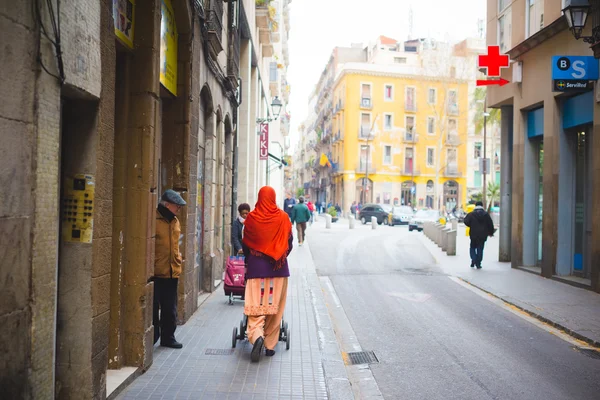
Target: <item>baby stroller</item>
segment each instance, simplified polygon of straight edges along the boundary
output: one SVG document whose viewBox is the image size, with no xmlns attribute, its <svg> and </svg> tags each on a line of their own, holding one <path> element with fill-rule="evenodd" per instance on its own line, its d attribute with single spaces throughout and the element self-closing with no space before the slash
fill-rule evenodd
<svg viewBox="0 0 600 400">
<path fill-rule="evenodd" d="M 245 258 L 242 256 L 232 256 L 227 260 L 224 283 L 224 289 L 225 295 L 229 297 L 229 305 L 233 305 L 234 296 L 243 300 L 245 292 Z"/>
<path fill-rule="evenodd" d="M 237 326 L 233 328 L 232 341 L 232 348 L 235 348 L 238 340 L 243 340 L 247 339 L 247 334 L 248 318 L 245 314 L 240 322 L 239 331 Z M 280 329 L 279 341 L 286 343 L 286 350 L 289 350 L 290 346 L 290 336 L 289 331 L 288 324 L 282 317 Z"/>
</svg>

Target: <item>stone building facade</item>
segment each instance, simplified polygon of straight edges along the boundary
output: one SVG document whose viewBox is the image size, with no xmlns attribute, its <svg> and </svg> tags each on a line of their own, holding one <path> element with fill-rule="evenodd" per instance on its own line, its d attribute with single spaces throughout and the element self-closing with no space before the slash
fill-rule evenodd
<svg viewBox="0 0 600 400">
<path fill-rule="evenodd" d="M 69 0 L 45 2 L 27 0 L 0 4 L 0 34 L 4 54 L 0 66 L 11 73 L 0 76 L 0 247 L 2 294 L 0 304 L 0 350 L 4 356 L 0 366 L 0 387 L 7 398 L 42 399 L 56 398 L 97 399 L 107 398 L 107 383 L 113 371 L 127 366 L 145 371 L 153 361 L 153 327 L 152 322 L 155 210 L 162 191 L 171 188 L 181 193 L 188 203 L 179 216 L 182 227 L 180 246 L 185 261 L 179 284 L 179 323 L 185 323 L 197 309 L 199 292 L 213 291 L 219 284 L 230 247 L 230 227 L 236 204 L 236 160 L 246 149 L 239 150 L 240 137 L 251 130 L 239 131 L 240 85 L 248 84 L 240 73 L 240 54 L 252 61 L 248 48 L 257 32 L 253 18 L 255 5 L 253 1 L 189 0 L 156 1 Z M 254 122 L 270 92 L 254 89 L 245 120 Z M 260 53 L 255 65 L 265 64 Z M 250 189 L 256 194 L 258 181 Z"/>
</svg>

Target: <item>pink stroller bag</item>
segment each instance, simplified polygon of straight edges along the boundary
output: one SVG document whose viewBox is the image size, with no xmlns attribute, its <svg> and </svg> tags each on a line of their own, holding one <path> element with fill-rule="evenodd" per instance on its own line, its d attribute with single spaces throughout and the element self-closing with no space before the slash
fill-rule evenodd
<svg viewBox="0 0 600 400">
<path fill-rule="evenodd" d="M 226 296 L 229 296 L 229 303 L 233 304 L 233 296 L 244 298 L 245 290 L 245 258 L 241 256 L 230 256 L 227 260 L 224 283 L 224 291 Z"/>
</svg>

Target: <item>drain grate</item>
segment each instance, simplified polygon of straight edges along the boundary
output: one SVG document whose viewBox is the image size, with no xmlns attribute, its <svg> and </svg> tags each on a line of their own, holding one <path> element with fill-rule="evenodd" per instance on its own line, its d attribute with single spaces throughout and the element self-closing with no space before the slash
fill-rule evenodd
<svg viewBox="0 0 600 400">
<path fill-rule="evenodd" d="M 600 351 L 594 349 L 588 348 L 586 348 L 574 347 L 574 349 L 591 358 L 598 359 L 600 359 Z"/>
<path fill-rule="evenodd" d="M 347 365 L 354 365 L 365 364 L 380 363 L 373 351 L 362 351 L 360 352 L 352 352 L 343 354 L 345 363 Z"/>
<path fill-rule="evenodd" d="M 234 353 L 234 349 L 206 349 L 205 354 L 206 355 L 231 355 Z"/>
</svg>

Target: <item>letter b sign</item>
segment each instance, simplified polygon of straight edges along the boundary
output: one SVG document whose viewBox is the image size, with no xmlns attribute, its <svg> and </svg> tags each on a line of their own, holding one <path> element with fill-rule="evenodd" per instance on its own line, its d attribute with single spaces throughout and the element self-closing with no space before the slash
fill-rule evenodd
<svg viewBox="0 0 600 400">
<path fill-rule="evenodd" d="M 566 71 L 570 69 L 571 63 L 569 59 L 565 57 L 560 57 L 557 62 L 557 67 L 562 71 Z"/>
</svg>

